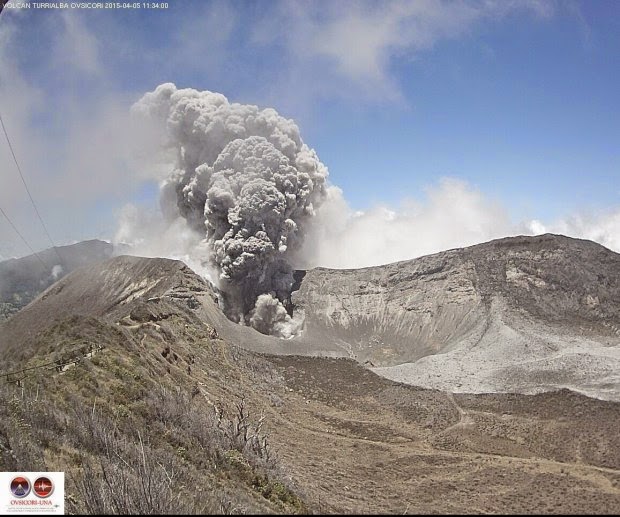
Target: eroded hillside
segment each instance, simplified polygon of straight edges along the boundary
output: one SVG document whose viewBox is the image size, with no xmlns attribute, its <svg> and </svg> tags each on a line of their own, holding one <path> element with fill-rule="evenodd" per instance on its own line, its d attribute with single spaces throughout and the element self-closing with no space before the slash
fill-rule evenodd
<svg viewBox="0 0 620 517">
<path fill-rule="evenodd" d="M 409 261 L 355 270 L 331 270 L 320 268 L 307 272 L 293 296 L 295 304 L 305 312 L 308 331 L 324 335 L 328 339 L 346 341 L 357 358 L 370 360 L 382 366 L 413 361 L 427 355 L 450 350 L 458 344 L 479 340 L 493 318 L 492 303 L 497 299 L 513 314 L 579 333 L 587 332 L 618 337 L 620 333 L 620 256 L 595 243 L 552 235 L 521 237 L 504 239 L 462 249 L 451 250 Z"/>
</svg>

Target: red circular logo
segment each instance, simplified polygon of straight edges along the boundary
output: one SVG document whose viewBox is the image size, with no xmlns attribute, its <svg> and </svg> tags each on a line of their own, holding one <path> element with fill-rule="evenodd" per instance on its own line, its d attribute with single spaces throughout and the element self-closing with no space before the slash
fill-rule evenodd
<svg viewBox="0 0 620 517">
<path fill-rule="evenodd" d="M 40 498 L 47 498 L 52 494 L 53 490 L 53 484 L 51 480 L 47 477 L 40 477 L 35 480 L 33 486 L 33 490 L 34 494 Z"/>
<path fill-rule="evenodd" d="M 14 497 L 21 498 L 25 497 L 29 494 L 31 489 L 29 480 L 22 476 L 17 476 L 11 481 L 10 488 L 12 493 Z"/>
</svg>

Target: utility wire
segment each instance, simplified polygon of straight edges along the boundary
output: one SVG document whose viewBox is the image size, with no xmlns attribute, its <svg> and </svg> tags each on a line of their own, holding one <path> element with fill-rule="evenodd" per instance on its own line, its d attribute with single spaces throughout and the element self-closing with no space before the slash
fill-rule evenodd
<svg viewBox="0 0 620 517">
<path fill-rule="evenodd" d="M 1 115 L 0 113 L 0 122 L 8 144 L 9 148 L 27 192 L 39 219 L 54 249 L 54 250 L 62 265 L 63 261 L 47 230 L 31 195 L 24 178 L 15 154 Z M 37 252 L 36 253 L 3 209 L 0 206 L 0 211 L 26 246 L 39 261 L 46 270 L 48 267 Z M 3 9 L 7 0 L 0 0 L 0 20 L 2 17 Z"/>
<path fill-rule="evenodd" d="M 5 378 L 5 382 L 0 382 L 0 385 L 11 384 L 22 380 L 33 375 L 34 374 L 29 374 L 17 379 L 10 379 L 10 377 L 19 374 L 52 366 L 56 369 L 79 362 L 84 358 L 93 357 L 96 352 L 100 352 L 106 348 L 102 346 L 91 346 L 86 354 L 81 350 L 85 350 L 85 346 L 80 350 L 74 350 L 75 355 L 68 359 L 49 362 L 22 369 L 9 372 L 0 372 L 0 379 Z"/>
<path fill-rule="evenodd" d="M 16 233 L 21 239 L 29 250 L 30 250 L 32 254 L 36 256 L 36 257 L 46 270 L 48 267 L 38 254 L 37 254 L 19 231 L 15 225 L 3 209 L 0 206 L 0 212 L 5 218 Z M 5 6 L 6 0 L 0 0 L 0 18 L 1 18 L 4 6 Z M 2 126 L 4 129 L 4 125 L 2 122 Z M 11 150 L 12 153 L 12 147 Z"/>
<path fill-rule="evenodd" d="M 34 200 L 31 194 L 14 151 L 13 147 L 4 123 L 1 113 L 0 114 L 0 122 L 12 156 L 22 181 L 38 218 L 53 248 L 56 255 L 60 261 L 60 264 L 63 264 L 63 260 L 60 255 L 48 230 L 41 216 Z"/>
<path fill-rule="evenodd" d="M 0 211 L 9 223 L 13 229 L 32 253 L 32 254 L 36 256 L 43 266 L 46 271 L 48 267 L 37 252 L 36 253 L 33 249 L 8 216 L 4 210 L 0 206 Z"/>
</svg>

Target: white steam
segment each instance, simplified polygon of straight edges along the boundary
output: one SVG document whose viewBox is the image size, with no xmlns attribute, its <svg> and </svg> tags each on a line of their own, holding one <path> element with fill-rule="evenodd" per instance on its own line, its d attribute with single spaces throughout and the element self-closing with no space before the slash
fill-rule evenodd
<svg viewBox="0 0 620 517">
<path fill-rule="evenodd" d="M 54 265 L 51 272 L 51 276 L 55 282 L 60 277 L 63 272 L 63 268 L 62 265 Z"/>
<path fill-rule="evenodd" d="M 549 223 L 544 223 L 538 220 L 533 220 L 529 223 L 528 228 L 529 232 L 534 234 L 551 233 L 557 233 L 577 238 L 591 240 L 599 243 L 616 252 L 620 253 L 620 209 L 616 208 L 615 210 L 609 210 L 596 213 L 580 213 Z"/>
<path fill-rule="evenodd" d="M 204 236 L 189 228 L 185 220 L 180 216 L 172 220 L 164 220 L 160 211 L 148 210 L 129 203 L 120 211 L 118 228 L 114 237 L 115 253 L 120 254 L 128 253 L 133 255 L 151 257 L 164 257 L 182 261 L 194 271 L 207 279 L 212 283 L 217 284 L 217 273 L 203 257 L 208 256 L 208 250 L 203 241 Z"/>
<path fill-rule="evenodd" d="M 190 89 L 178 89 L 169 82 L 144 95 L 132 108 L 133 114 L 166 127 L 165 147 L 175 149 L 177 158 L 172 172 L 161 188 L 161 202 L 165 217 L 170 220 L 182 217 L 193 231 L 200 235 L 205 261 L 218 271 L 220 287 L 225 294 L 223 309 L 231 320 L 254 326 L 259 331 L 285 337 L 292 335 L 299 324 L 290 317 L 290 294 L 293 281 L 292 259 L 301 246 L 316 209 L 326 197 L 327 169 L 319 160 L 315 152 L 302 142 L 296 123 L 282 117 L 273 109 L 262 110 L 255 106 L 231 103 L 221 94 Z"/>
<path fill-rule="evenodd" d="M 250 315 L 250 324 L 259 331 L 266 334 L 273 334 L 285 338 L 291 337 L 298 333 L 303 322 L 303 315 L 296 315 L 293 319 L 288 313 L 280 301 L 269 294 L 262 294 L 258 296 L 255 306 Z"/>
<path fill-rule="evenodd" d="M 338 268 L 356 268 L 384 264 L 413 258 L 457 247 L 467 246 L 517 233 L 523 233 L 525 226 L 512 224 L 506 210 L 464 182 L 456 179 L 445 178 L 436 186 L 427 189 L 424 201 L 410 200 L 397 209 L 380 206 L 364 212 L 354 212 L 348 205 L 339 188 L 331 186 L 328 190 L 328 198 L 323 205 L 299 255 L 298 263 L 305 268 L 320 266 Z"/>
</svg>

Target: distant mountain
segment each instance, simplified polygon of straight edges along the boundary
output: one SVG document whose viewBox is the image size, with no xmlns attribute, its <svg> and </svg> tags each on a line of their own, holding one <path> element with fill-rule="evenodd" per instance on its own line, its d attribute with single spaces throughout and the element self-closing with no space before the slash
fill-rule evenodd
<svg viewBox="0 0 620 517">
<path fill-rule="evenodd" d="M 38 253 L 38 257 L 31 255 L 17 259 L 10 259 L 0 263 L 0 321 L 9 317 L 31 302 L 40 293 L 55 282 L 75 269 L 79 267 L 96 263 L 111 257 L 113 249 L 112 244 L 98 240 L 89 240 L 70 245 L 47 249 Z"/>
</svg>

